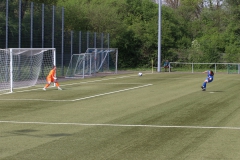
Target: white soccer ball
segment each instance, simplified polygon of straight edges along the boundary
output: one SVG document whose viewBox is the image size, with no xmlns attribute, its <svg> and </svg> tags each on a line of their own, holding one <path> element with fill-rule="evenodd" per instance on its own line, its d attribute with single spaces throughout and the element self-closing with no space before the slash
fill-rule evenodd
<svg viewBox="0 0 240 160">
<path fill-rule="evenodd" d="M 142 76 L 142 73 L 140 72 L 137 74 L 140 76 Z"/>
</svg>

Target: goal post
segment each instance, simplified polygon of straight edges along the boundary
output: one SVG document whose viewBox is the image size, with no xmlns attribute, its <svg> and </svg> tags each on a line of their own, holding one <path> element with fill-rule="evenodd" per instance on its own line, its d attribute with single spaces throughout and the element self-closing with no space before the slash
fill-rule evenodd
<svg viewBox="0 0 240 160">
<path fill-rule="evenodd" d="M 4 93 L 13 92 L 13 89 L 33 86 L 37 84 L 45 83 L 46 81 L 46 77 L 49 72 L 56 63 L 56 52 L 55 48 L 10 48 L 6 49 L 1 49 L 0 52 L 0 93 Z"/>
<path fill-rule="evenodd" d="M 10 56 L 6 54 L 6 50 L 4 49 L 0 49 L 0 93 L 5 92 L 10 92 L 10 83 L 8 83 L 10 77 L 9 72 L 9 68 L 10 62 L 8 57 Z"/>
</svg>

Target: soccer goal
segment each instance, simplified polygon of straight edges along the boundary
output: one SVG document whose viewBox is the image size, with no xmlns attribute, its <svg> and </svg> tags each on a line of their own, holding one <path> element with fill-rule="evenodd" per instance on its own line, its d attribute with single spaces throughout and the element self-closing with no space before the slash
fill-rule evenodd
<svg viewBox="0 0 240 160">
<path fill-rule="evenodd" d="M 70 61 L 66 74 L 66 78 L 83 78 L 86 76 L 90 76 L 95 75 L 101 73 L 111 73 L 116 74 L 117 72 L 118 48 L 88 48 L 86 52 L 86 53 L 77 54 L 73 54 Z"/>
<path fill-rule="evenodd" d="M 45 78 L 53 66 L 54 65 L 56 65 L 56 52 L 55 48 L 9 48 L 7 49 L 1 49 L 0 52 L 0 93 L 4 93 L 13 92 L 13 89 L 33 86 L 37 84 L 44 83 L 46 82 Z"/>
</svg>

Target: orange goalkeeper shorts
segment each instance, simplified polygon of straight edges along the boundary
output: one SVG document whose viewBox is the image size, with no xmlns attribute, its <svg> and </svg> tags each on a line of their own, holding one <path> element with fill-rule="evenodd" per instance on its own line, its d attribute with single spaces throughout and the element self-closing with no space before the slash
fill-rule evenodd
<svg viewBox="0 0 240 160">
<path fill-rule="evenodd" d="M 52 79 L 54 78 L 48 77 L 46 78 L 47 82 L 54 82 L 56 80 Z"/>
</svg>

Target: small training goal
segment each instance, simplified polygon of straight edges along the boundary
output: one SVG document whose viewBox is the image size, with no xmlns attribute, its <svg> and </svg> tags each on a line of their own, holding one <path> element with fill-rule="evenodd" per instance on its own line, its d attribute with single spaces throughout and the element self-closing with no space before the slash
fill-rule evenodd
<svg viewBox="0 0 240 160">
<path fill-rule="evenodd" d="M 118 48 L 88 48 L 86 52 L 86 53 L 77 54 L 73 54 L 70 61 L 66 74 L 66 78 L 83 78 L 86 76 L 90 76 L 103 73 L 111 73 L 116 74 L 117 72 Z"/>
<path fill-rule="evenodd" d="M 53 66 L 54 65 L 56 65 L 56 52 L 55 48 L 10 48 L 6 49 L 1 49 L 0 52 L 0 93 L 9 93 L 13 92 L 13 89 L 33 86 L 40 83 L 45 83 L 46 81 L 45 79 L 47 75 Z"/>
</svg>

